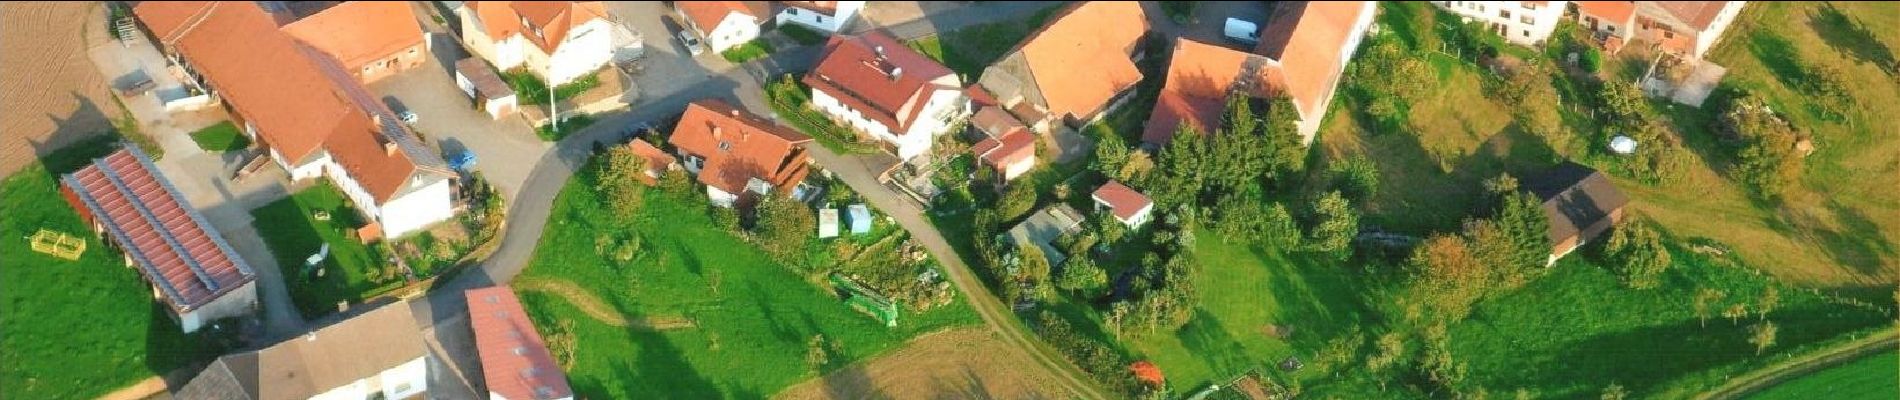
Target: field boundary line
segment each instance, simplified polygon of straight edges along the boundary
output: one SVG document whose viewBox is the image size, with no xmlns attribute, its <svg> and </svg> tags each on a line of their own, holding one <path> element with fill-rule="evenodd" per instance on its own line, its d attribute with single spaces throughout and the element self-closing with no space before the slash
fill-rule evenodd
<svg viewBox="0 0 1900 400">
<path fill-rule="evenodd" d="M 1875 332 L 1867 337 L 1817 350 L 1796 358 L 1771 365 L 1731 379 L 1721 386 L 1698 395 L 1697 400 L 1725 400 L 1738 399 L 1787 381 L 1803 377 L 1825 369 L 1852 361 L 1879 351 L 1893 350 L 1900 342 L 1900 327 L 1890 327 Z"/>
</svg>

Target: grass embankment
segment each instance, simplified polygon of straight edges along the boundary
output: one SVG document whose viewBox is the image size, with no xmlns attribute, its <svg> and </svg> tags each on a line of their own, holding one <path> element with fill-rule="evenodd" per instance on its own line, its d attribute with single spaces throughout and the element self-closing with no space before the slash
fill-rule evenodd
<svg viewBox="0 0 1900 400">
<path fill-rule="evenodd" d="M 579 173 L 557 196 L 547 230 L 520 281 L 555 280 L 572 282 L 628 320 L 690 320 L 694 327 L 659 331 L 618 327 L 596 320 L 561 298 L 535 291 L 519 291 L 531 317 L 544 335 L 572 335 L 579 357 L 567 370 L 577 393 L 590 398 L 636 398 L 652 392 L 691 398 L 762 398 L 803 380 L 896 347 L 912 336 L 949 327 L 977 324 L 976 314 L 962 301 L 919 314 L 906 313 L 896 328 L 889 328 L 845 305 L 835 293 L 772 261 L 767 255 L 721 227 L 708 215 L 705 199 L 696 194 L 671 194 L 658 190 L 646 190 L 640 213 L 624 220 L 612 216 L 595 194 L 593 177 Z M 615 261 L 611 255 L 621 246 L 635 246 L 631 261 Z M 828 349 L 814 358 L 810 343 L 821 334 Z"/>
<path fill-rule="evenodd" d="M 0 181 L 0 209 L 8 210 L 0 225 L 0 276 L 7 290 L 0 290 L 0 357 L 0 398 L 93 398 L 147 378 L 216 356 L 203 334 L 186 336 L 171 318 L 169 309 L 151 299 L 152 289 L 135 269 L 126 267 L 118 250 L 105 245 L 62 198 L 55 175 L 73 171 L 110 152 L 111 134 L 51 153 L 42 160 Z M 75 262 L 32 251 L 28 238 L 43 228 L 85 238 L 87 250 Z"/>
<path fill-rule="evenodd" d="M 191 133 L 191 137 L 201 149 L 212 152 L 225 152 L 246 149 L 250 144 L 250 140 L 238 130 L 236 126 L 230 121 L 224 121 Z"/>
<path fill-rule="evenodd" d="M 404 281 L 396 267 L 387 263 L 382 252 L 353 238 L 353 231 L 365 224 L 361 217 L 332 182 L 326 180 L 286 198 L 252 210 L 255 228 L 275 256 L 294 303 L 305 318 L 315 318 L 335 312 L 339 302 L 357 303 L 400 287 Z M 328 243 L 330 254 L 314 267 L 306 267 L 307 257 L 317 253 L 322 245 Z M 327 220 L 319 218 L 320 214 L 327 214 Z"/>
</svg>

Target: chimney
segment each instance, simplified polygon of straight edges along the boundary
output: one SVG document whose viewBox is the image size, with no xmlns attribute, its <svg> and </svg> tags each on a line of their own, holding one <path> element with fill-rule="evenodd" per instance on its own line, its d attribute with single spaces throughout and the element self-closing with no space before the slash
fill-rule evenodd
<svg viewBox="0 0 1900 400">
<path fill-rule="evenodd" d="M 712 127 L 712 135 L 717 139 L 723 139 L 723 128 L 716 125 Z"/>
<path fill-rule="evenodd" d="M 384 142 L 384 146 L 387 156 L 395 156 L 400 150 L 398 145 L 392 140 Z"/>
<path fill-rule="evenodd" d="M 903 71 L 901 67 L 896 66 L 892 66 L 889 75 L 892 80 L 896 80 L 900 78 Z"/>
<path fill-rule="evenodd" d="M 740 116 L 740 112 L 736 108 L 734 109 L 729 110 L 729 114 L 734 117 L 738 117 Z"/>
<path fill-rule="evenodd" d="M 879 45 L 873 47 L 875 55 L 877 59 L 882 60 L 886 58 L 883 46 Z"/>
</svg>

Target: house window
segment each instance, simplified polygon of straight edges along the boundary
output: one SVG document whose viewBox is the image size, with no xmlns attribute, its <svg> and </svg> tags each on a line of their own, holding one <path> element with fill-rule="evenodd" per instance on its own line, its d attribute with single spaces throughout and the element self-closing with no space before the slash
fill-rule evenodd
<svg viewBox="0 0 1900 400">
<path fill-rule="evenodd" d="M 696 171 L 702 169 L 705 161 L 703 157 L 698 156 L 689 156 L 687 160 L 687 166 L 691 169 Z"/>
<path fill-rule="evenodd" d="M 1528 37 L 1527 38 L 1531 36 L 1531 32 L 1528 30 L 1523 30 L 1522 33 L 1524 37 Z"/>
<path fill-rule="evenodd" d="M 1673 31 L 1665 30 L 1663 32 L 1665 38 L 1674 38 L 1674 36 Z"/>
<path fill-rule="evenodd" d="M 1506 9 L 1500 9 L 1500 13 L 1499 15 L 1504 19 L 1509 20 L 1512 16 L 1510 11 Z"/>
<path fill-rule="evenodd" d="M 718 148 L 722 153 L 726 153 L 730 152 L 731 148 L 731 144 L 727 141 L 721 140 L 718 144 Z"/>
<path fill-rule="evenodd" d="M 1520 17 L 1520 21 L 1524 24 L 1530 25 L 1534 25 L 1534 18 L 1530 15 L 1527 14 Z"/>
</svg>

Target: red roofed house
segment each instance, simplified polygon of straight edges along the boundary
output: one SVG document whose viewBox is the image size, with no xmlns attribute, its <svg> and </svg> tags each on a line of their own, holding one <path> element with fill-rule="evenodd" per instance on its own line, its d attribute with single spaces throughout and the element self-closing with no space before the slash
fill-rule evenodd
<svg viewBox="0 0 1900 400">
<path fill-rule="evenodd" d="M 813 139 L 802 134 L 780 127 L 765 119 L 739 110 L 717 100 L 700 100 L 690 104 L 674 129 L 669 139 L 675 147 L 687 171 L 696 174 L 700 182 L 706 185 L 709 198 L 713 204 L 730 207 L 745 194 L 803 196 L 809 189 L 801 184 L 809 171 L 807 154 L 801 146 Z"/>
<path fill-rule="evenodd" d="M 998 136 L 985 138 L 972 146 L 971 150 L 984 164 L 994 168 L 1005 181 L 1012 180 L 1030 171 L 1036 165 L 1035 144 L 1037 136 L 1024 127 L 1018 127 Z"/>
<path fill-rule="evenodd" d="M 136 145 L 95 160 L 91 165 L 61 177 L 63 196 L 92 228 L 118 247 L 129 266 L 135 266 L 186 333 L 194 332 L 208 322 L 222 318 L 249 315 L 256 307 L 255 273 L 195 208 L 191 207 Z"/>
<path fill-rule="evenodd" d="M 546 343 L 528 318 L 517 296 L 506 285 L 470 290 L 465 292 L 470 322 L 482 368 L 482 375 L 491 399 L 565 400 L 574 398 L 574 394 L 561 368 L 547 348 Z"/>
<path fill-rule="evenodd" d="M 960 78 L 946 67 L 906 46 L 883 32 L 874 31 L 855 36 L 835 36 L 828 42 L 817 66 L 802 79 L 812 90 L 810 104 L 841 124 L 869 135 L 894 147 L 899 158 L 908 159 L 928 151 L 937 136 L 950 130 L 954 122 L 969 114 L 970 105 Z"/>
<path fill-rule="evenodd" d="M 1687 59 L 1698 60 L 1715 44 L 1747 3 L 1746 1 L 1637 1 L 1635 16 L 1636 38 L 1648 42 L 1655 43 L 1664 51 Z"/>
<path fill-rule="evenodd" d="M 1539 46 L 1549 37 L 1556 27 L 1558 20 L 1562 19 L 1568 2 L 1564 1 L 1432 1 L 1431 3 L 1441 9 L 1460 16 L 1466 21 L 1475 21 L 1481 23 L 1488 31 L 1501 36 L 1511 43 L 1527 46 Z"/>
<path fill-rule="evenodd" d="M 340 4 L 282 27 L 282 30 L 301 42 L 317 49 L 338 60 L 344 69 L 361 81 L 368 83 L 407 69 L 421 65 L 428 57 L 425 39 L 410 5 L 404 2 L 352 1 Z"/>
<path fill-rule="evenodd" d="M 202 77 L 203 85 L 222 101 L 238 126 L 296 181 L 326 176 L 391 239 L 453 217 L 451 186 L 455 177 L 440 156 L 405 127 L 339 61 L 281 31 L 256 2 L 140 2 L 133 11 L 175 62 Z"/>
<path fill-rule="evenodd" d="M 601 1 L 467 1 L 456 11 L 461 21 L 461 38 L 465 47 L 504 72 L 522 66 L 551 85 L 560 85 L 590 74 L 605 66 L 615 58 L 616 44 L 615 36 L 630 36 L 622 28 L 610 20 Z"/>
<path fill-rule="evenodd" d="M 1056 13 L 1050 21 L 982 73 L 979 83 L 999 98 L 1001 105 L 1041 133 L 1053 132 L 1055 121 L 1078 127 L 1103 116 L 1132 96 L 1125 95 L 1144 77 L 1134 61 L 1142 56 L 1140 46 L 1149 28 L 1149 23 L 1140 5 L 1135 2 L 1117 1 L 1087 1 L 1073 4 Z"/>
<path fill-rule="evenodd" d="M 758 1 L 678 1 L 673 3 L 684 25 L 704 40 L 711 51 L 720 52 L 758 38 L 770 6 Z"/>
<path fill-rule="evenodd" d="M 780 1 L 784 8 L 776 15 L 776 23 L 783 24 L 790 22 L 809 27 L 825 32 L 835 33 L 851 22 L 864 7 L 866 1 Z"/>
<path fill-rule="evenodd" d="M 655 185 L 665 172 L 672 170 L 677 164 L 677 159 L 643 139 L 634 139 L 629 144 L 631 151 L 645 162 L 644 174 L 638 177 L 642 182 L 650 186 Z"/>
<path fill-rule="evenodd" d="M 1154 203 L 1145 195 L 1117 181 L 1112 180 L 1099 188 L 1092 194 L 1092 198 L 1096 204 L 1098 212 L 1105 209 L 1111 212 L 1117 220 L 1132 228 L 1137 228 L 1148 222 Z"/>
<path fill-rule="evenodd" d="M 1185 39 L 1177 39 L 1170 62 L 1168 79 L 1156 102 L 1156 107 L 1144 129 L 1143 141 L 1152 146 L 1166 145 L 1180 124 L 1186 123 L 1205 133 L 1216 129 L 1229 94 L 1238 92 L 1255 97 L 1287 96 L 1299 117 L 1298 126 L 1303 143 L 1310 143 L 1325 115 L 1345 68 L 1373 21 L 1377 3 L 1368 1 L 1327 1 L 1323 2 L 1286 2 L 1278 7 L 1261 34 L 1260 42 L 1251 53 Z"/>
<path fill-rule="evenodd" d="M 1577 16 L 1582 27 L 1591 31 L 1598 40 L 1602 41 L 1607 52 L 1614 55 L 1635 33 L 1634 17 L 1635 13 L 1635 2 L 1625 0 L 1623 1 L 1576 1 Z"/>
</svg>

